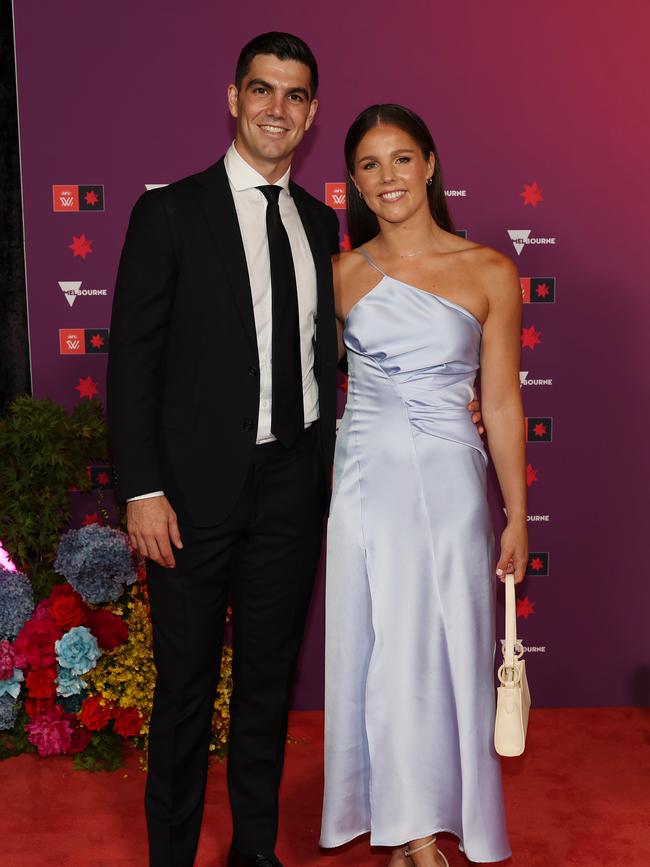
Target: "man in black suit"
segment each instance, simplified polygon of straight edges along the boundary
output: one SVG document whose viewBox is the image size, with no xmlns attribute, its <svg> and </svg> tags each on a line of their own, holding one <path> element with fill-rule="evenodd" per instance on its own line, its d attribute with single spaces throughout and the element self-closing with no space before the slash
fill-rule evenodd
<svg viewBox="0 0 650 867">
<path fill-rule="evenodd" d="M 219 671 L 228 594 L 233 606 L 233 683 L 228 772 L 234 835 L 227 865 L 280 866 L 274 852 L 290 689 L 320 551 L 335 433 L 335 379 L 337 352 L 330 257 L 338 248 L 338 220 L 334 212 L 289 180 L 290 159 L 316 114 L 317 65 L 307 44 L 289 34 L 272 33 L 259 36 L 242 50 L 227 102 L 237 122 L 237 138 L 225 156 L 205 171 L 142 196 L 134 207 L 121 259 L 113 307 L 108 385 L 109 419 L 119 495 L 127 500 L 128 532 L 133 543 L 147 559 L 157 678 L 151 723 L 146 803 L 151 866 L 188 867 L 193 864 L 202 818 L 212 711 Z"/>
<path fill-rule="evenodd" d="M 307 44 L 290 34 L 268 33 L 253 39 L 241 52 L 227 104 L 237 121 L 236 139 L 224 157 L 205 171 L 142 196 L 134 206 L 121 259 L 112 315 L 108 384 L 109 419 L 119 495 L 127 500 L 128 535 L 147 562 L 157 676 L 149 740 L 149 768 L 145 798 L 151 867 L 192 867 L 202 819 L 212 712 L 220 665 L 228 593 L 233 607 L 233 677 L 228 772 L 233 830 L 228 866 L 282 867 L 274 852 L 290 689 L 320 551 L 334 445 L 337 348 L 330 255 L 338 251 L 338 220 L 334 212 L 288 179 L 292 156 L 317 111 L 318 66 Z"/>
</svg>

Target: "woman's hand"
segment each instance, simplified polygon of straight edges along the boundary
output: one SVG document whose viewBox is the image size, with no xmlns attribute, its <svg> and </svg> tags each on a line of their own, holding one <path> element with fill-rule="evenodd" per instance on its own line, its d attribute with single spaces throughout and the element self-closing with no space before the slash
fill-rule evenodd
<svg viewBox="0 0 650 867">
<path fill-rule="evenodd" d="M 514 572 L 515 584 L 521 583 L 524 579 L 528 560 L 528 547 L 527 528 L 524 520 L 514 522 L 509 522 L 502 534 L 501 541 L 501 551 L 496 571 L 501 581 L 505 582 L 506 572 Z"/>
</svg>

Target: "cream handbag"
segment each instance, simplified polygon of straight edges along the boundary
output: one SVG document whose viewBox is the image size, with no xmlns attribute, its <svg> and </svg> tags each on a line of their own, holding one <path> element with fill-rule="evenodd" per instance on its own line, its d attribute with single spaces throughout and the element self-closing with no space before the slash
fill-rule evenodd
<svg viewBox="0 0 650 867">
<path fill-rule="evenodd" d="M 531 700 L 523 657 L 524 649 L 516 634 L 516 604 L 514 575 L 506 574 L 506 584 L 505 641 L 503 647 L 503 662 L 498 671 L 497 703 L 494 742 L 497 753 L 503 756 L 517 756 L 522 754 L 524 750 Z"/>
</svg>

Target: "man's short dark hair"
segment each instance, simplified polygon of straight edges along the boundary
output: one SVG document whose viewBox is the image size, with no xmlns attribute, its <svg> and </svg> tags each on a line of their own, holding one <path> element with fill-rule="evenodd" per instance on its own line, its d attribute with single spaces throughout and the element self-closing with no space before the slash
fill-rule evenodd
<svg viewBox="0 0 650 867">
<path fill-rule="evenodd" d="M 313 99 L 316 93 L 318 85 L 318 67 L 314 56 L 308 45 L 300 38 L 286 32 L 269 32 L 255 36 L 242 50 L 238 59 L 235 76 L 235 83 L 238 89 L 240 88 L 244 77 L 248 74 L 252 60 L 258 55 L 262 54 L 273 55 L 282 60 L 294 60 L 304 64 L 309 68 L 311 77 L 311 98 Z"/>
</svg>

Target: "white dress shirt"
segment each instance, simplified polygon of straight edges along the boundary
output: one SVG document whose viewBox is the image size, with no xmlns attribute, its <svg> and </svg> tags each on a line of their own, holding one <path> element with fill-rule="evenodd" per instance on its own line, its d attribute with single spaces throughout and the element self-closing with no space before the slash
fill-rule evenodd
<svg viewBox="0 0 650 867">
<path fill-rule="evenodd" d="M 268 184 L 267 180 L 243 159 L 232 143 L 225 156 L 224 163 L 234 201 L 245 253 L 251 290 L 258 348 L 260 379 L 260 397 L 258 417 L 257 444 L 272 442 L 275 438 L 271 432 L 272 374 L 272 298 L 270 260 L 266 224 L 267 199 L 257 187 Z M 289 239 L 295 271 L 298 301 L 305 428 L 319 418 L 318 389 L 314 373 L 314 342 L 317 307 L 317 286 L 315 266 L 307 237 L 295 204 L 289 191 L 290 168 L 275 184 L 283 188 L 279 198 L 280 215 Z M 130 498 L 129 501 L 163 495 L 162 490 Z"/>
</svg>

